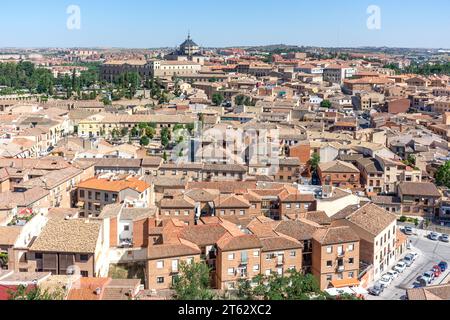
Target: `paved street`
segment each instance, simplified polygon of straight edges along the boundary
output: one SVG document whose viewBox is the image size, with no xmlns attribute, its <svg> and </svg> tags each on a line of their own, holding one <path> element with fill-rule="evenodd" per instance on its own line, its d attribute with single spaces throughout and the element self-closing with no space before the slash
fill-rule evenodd
<svg viewBox="0 0 450 320">
<path fill-rule="evenodd" d="M 406 294 L 406 289 L 412 288 L 418 277 L 419 277 L 425 272 L 430 270 L 433 266 L 441 261 L 450 262 L 450 244 L 437 241 L 430 240 L 426 237 L 428 233 L 419 229 L 416 235 L 409 237 L 413 245 L 412 252 L 418 253 L 419 255 L 413 265 L 405 270 L 405 272 L 392 282 L 390 286 L 386 288 L 380 297 L 368 296 L 367 300 L 398 300 Z M 444 283 L 450 281 L 450 274 L 448 270 L 431 284 L 434 285 Z"/>
</svg>

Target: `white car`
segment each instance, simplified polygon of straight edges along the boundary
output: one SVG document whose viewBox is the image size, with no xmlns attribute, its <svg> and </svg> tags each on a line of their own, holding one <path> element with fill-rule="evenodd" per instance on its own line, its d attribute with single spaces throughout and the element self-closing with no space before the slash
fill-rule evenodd
<svg viewBox="0 0 450 320">
<path fill-rule="evenodd" d="M 382 276 L 379 282 L 382 286 L 386 288 L 387 287 L 391 284 L 391 283 L 393 279 L 388 275 L 386 274 Z"/>
<path fill-rule="evenodd" d="M 395 270 L 390 270 L 392 271 L 389 271 L 385 274 L 390 277 L 391 277 L 392 280 L 394 280 L 399 276 L 399 272 Z"/>
<path fill-rule="evenodd" d="M 418 256 L 418 253 L 414 252 L 409 253 L 412 255 L 413 259 L 414 262 L 417 258 Z"/>
<path fill-rule="evenodd" d="M 407 266 L 405 262 L 401 261 L 396 264 L 393 269 L 399 273 L 403 273 L 406 270 Z"/>
</svg>

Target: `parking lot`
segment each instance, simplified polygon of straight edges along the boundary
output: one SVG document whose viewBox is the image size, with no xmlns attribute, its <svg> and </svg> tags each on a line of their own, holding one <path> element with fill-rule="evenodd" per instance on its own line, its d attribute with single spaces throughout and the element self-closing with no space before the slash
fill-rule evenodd
<svg viewBox="0 0 450 320">
<path fill-rule="evenodd" d="M 388 288 L 385 288 L 382 294 L 377 297 L 369 295 L 366 300 L 399 300 L 406 294 L 406 290 L 414 287 L 414 284 L 421 275 L 425 272 L 430 271 L 432 267 L 442 261 L 450 262 L 450 244 L 437 241 L 432 241 L 427 238 L 428 232 L 421 230 L 414 230 L 415 235 L 409 236 L 409 238 L 412 242 L 413 247 L 411 251 L 418 254 L 416 261 L 393 281 Z M 450 282 L 450 273 L 448 269 L 438 278 L 433 281 L 430 285 L 435 285 Z"/>
</svg>

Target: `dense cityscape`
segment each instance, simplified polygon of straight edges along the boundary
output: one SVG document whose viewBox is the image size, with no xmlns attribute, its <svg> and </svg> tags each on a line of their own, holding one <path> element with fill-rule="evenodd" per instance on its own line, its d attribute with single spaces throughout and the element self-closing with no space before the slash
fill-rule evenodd
<svg viewBox="0 0 450 320">
<path fill-rule="evenodd" d="M 450 220 L 450 49 L 354 48 L 328 48 L 281 45 L 217 48 L 202 48 L 189 33 L 176 48 L 134 49 L 80 48 L 0 48 L 0 300 L 449 300 Z"/>
</svg>

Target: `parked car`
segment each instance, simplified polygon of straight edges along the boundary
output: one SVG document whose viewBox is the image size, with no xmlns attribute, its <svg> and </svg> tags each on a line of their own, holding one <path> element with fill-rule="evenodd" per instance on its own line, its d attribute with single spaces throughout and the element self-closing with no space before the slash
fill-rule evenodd
<svg viewBox="0 0 450 320">
<path fill-rule="evenodd" d="M 373 295 L 374 296 L 380 296 L 383 291 L 384 291 L 384 287 L 379 283 L 376 283 L 373 287 L 368 289 L 369 294 Z"/>
<path fill-rule="evenodd" d="M 450 236 L 446 234 L 442 234 L 440 238 L 440 241 L 447 243 L 448 243 L 450 242 L 449 237 Z"/>
<path fill-rule="evenodd" d="M 418 256 L 418 253 L 415 252 L 411 252 L 410 254 L 412 257 L 414 262 L 417 258 Z"/>
<path fill-rule="evenodd" d="M 431 284 L 431 283 L 434 279 L 435 278 L 434 273 L 435 272 L 429 271 L 427 272 L 425 272 L 422 277 L 425 280 L 427 284 Z"/>
<path fill-rule="evenodd" d="M 442 261 L 438 264 L 439 268 L 440 266 L 441 272 L 445 272 L 448 268 L 448 263 L 444 261 Z"/>
<path fill-rule="evenodd" d="M 399 276 L 399 272 L 395 270 L 390 270 L 392 271 L 389 271 L 385 274 L 390 277 L 391 277 L 392 280 L 394 280 Z"/>
<path fill-rule="evenodd" d="M 404 227 L 404 233 L 407 235 L 413 235 L 413 228 L 411 227 Z"/>
<path fill-rule="evenodd" d="M 399 273 L 403 273 L 407 267 L 406 263 L 402 261 L 399 262 L 395 265 L 393 269 Z"/>
<path fill-rule="evenodd" d="M 409 254 L 404 257 L 403 262 L 405 263 L 407 267 L 410 267 L 414 262 L 414 256 L 410 254 Z"/>
<path fill-rule="evenodd" d="M 383 275 L 379 281 L 379 282 L 382 286 L 386 288 L 387 287 L 391 284 L 393 279 L 388 275 L 386 274 L 384 275 Z"/>
<path fill-rule="evenodd" d="M 433 232 L 431 232 L 428 236 L 429 239 L 433 241 L 438 241 L 439 239 L 439 235 L 437 233 Z"/>
<path fill-rule="evenodd" d="M 426 278 L 422 276 L 423 277 L 420 277 L 416 283 L 415 282 L 413 287 L 416 288 L 426 287 L 428 284 L 428 282 Z"/>
<path fill-rule="evenodd" d="M 437 265 L 433 266 L 433 267 L 431 271 L 435 273 L 434 274 L 435 278 L 436 278 L 440 277 L 441 273 L 442 273 L 440 267 Z"/>
</svg>

